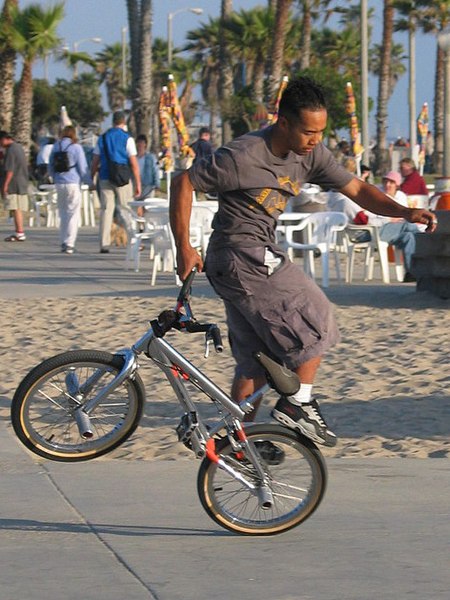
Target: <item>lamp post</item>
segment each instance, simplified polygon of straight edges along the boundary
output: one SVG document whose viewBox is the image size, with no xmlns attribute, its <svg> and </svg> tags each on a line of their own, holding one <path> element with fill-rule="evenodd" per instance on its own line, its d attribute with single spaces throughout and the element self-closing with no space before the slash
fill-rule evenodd
<svg viewBox="0 0 450 600">
<path fill-rule="evenodd" d="M 126 83 L 126 60 L 127 54 L 126 49 L 127 51 L 126 40 L 126 34 L 128 30 L 128 26 L 123 26 L 121 32 L 121 36 L 122 58 L 122 87 L 125 91 Z"/>
<path fill-rule="evenodd" d="M 369 122 L 368 87 L 368 13 L 367 0 L 361 0 L 360 6 L 361 16 L 360 23 L 361 21 L 361 122 L 361 141 L 364 149 L 363 156 L 364 162 L 369 166 L 370 156 Z"/>
<path fill-rule="evenodd" d="M 444 126 L 444 149 L 443 172 L 443 177 L 450 177 L 450 26 L 448 26 L 438 34 L 438 45 L 444 53 Z"/>
<path fill-rule="evenodd" d="M 416 104 L 416 67 L 415 63 L 416 45 L 416 41 L 415 37 L 416 31 L 416 17 L 414 11 L 415 6 L 413 1 L 412 10 L 409 20 L 409 102 L 409 128 L 410 146 L 411 158 L 418 160 L 417 159 L 416 149 L 417 141 Z"/>
<path fill-rule="evenodd" d="M 100 43 L 103 41 L 101 37 L 92 37 L 90 38 L 84 38 L 73 43 L 73 52 L 76 53 L 78 52 L 78 48 L 80 44 L 88 41 L 96 43 Z M 75 63 L 74 70 L 74 78 L 76 79 L 78 76 L 78 65 L 79 64 Z"/>
<path fill-rule="evenodd" d="M 172 37 L 172 21 L 174 16 L 182 12 L 191 12 L 197 15 L 201 15 L 203 12 L 203 8 L 197 8 L 185 7 L 187 8 L 182 8 L 172 12 L 168 14 L 167 23 L 167 40 L 168 48 L 167 46 L 168 62 L 168 67 L 170 68 L 172 61 L 173 42 Z"/>
</svg>

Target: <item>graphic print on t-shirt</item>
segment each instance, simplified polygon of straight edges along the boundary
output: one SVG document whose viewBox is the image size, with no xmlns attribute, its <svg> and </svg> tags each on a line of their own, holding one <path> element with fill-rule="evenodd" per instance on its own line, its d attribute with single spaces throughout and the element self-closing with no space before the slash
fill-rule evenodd
<svg viewBox="0 0 450 600">
<path fill-rule="evenodd" d="M 282 189 L 286 190 L 286 193 L 282 193 L 278 189 L 266 188 L 262 189 L 255 197 L 256 202 L 264 208 L 267 213 L 272 215 L 275 212 L 283 212 L 290 197 L 298 195 L 300 192 L 300 183 L 297 181 L 293 181 L 287 176 L 277 178 L 278 183 Z"/>
</svg>

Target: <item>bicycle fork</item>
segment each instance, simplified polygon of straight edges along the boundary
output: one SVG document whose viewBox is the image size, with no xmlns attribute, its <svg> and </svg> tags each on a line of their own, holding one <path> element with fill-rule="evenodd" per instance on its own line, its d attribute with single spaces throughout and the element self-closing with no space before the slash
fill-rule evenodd
<svg viewBox="0 0 450 600">
<path fill-rule="evenodd" d="M 217 464 L 218 467 L 225 471 L 231 476 L 245 485 L 253 494 L 257 496 L 260 507 L 265 510 L 271 509 L 273 505 L 273 495 L 270 487 L 268 484 L 268 478 L 266 472 L 261 464 L 261 460 L 254 447 L 249 441 L 240 422 L 236 420 L 234 423 L 234 429 L 239 440 L 240 446 L 245 448 L 245 455 L 248 455 L 257 473 L 260 483 L 256 484 L 250 481 L 244 476 L 221 458 L 215 451 L 215 441 L 212 437 L 207 441 L 206 448 L 206 455 L 208 459 Z"/>
<path fill-rule="evenodd" d="M 94 431 L 91 423 L 90 414 L 98 405 L 101 401 L 118 387 L 133 373 L 136 368 L 136 357 L 133 351 L 128 348 L 117 353 L 124 357 L 124 363 L 122 369 L 113 380 L 99 391 L 95 397 L 83 404 L 81 404 L 83 397 L 89 393 L 104 374 L 103 370 L 99 369 L 87 380 L 80 386 L 76 374 L 72 372 L 67 375 L 65 382 L 69 396 L 79 405 L 74 412 L 75 419 L 80 435 L 84 439 L 91 439 L 94 435 Z"/>
</svg>

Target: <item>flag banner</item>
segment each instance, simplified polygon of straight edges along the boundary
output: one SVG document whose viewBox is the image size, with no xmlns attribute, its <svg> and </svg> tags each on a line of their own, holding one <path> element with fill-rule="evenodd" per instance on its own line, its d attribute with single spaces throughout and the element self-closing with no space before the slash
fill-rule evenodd
<svg viewBox="0 0 450 600">
<path fill-rule="evenodd" d="M 349 119 L 350 136 L 352 143 L 353 156 L 357 157 L 359 156 L 365 151 L 361 143 L 357 117 L 356 112 L 356 104 L 353 89 L 351 82 L 347 82 L 346 87 L 346 103 L 345 107 L 346 113 Z"/>
</svg>

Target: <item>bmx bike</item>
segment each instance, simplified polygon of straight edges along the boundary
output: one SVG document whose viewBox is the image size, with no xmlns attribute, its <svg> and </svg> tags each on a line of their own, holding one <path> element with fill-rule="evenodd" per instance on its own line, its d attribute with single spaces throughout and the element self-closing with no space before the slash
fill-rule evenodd
<svg viewBox="0 0 450 600">
<path fill-rule="evenodd" d="M 212 519 L 226 529 L 245 535 L 271 535 L 280 533 L 298 525 L 311 515 L 318 506 L 325 493 L 327 478 L 325 461 L 319 450 L 311 440 L 279 424 L 243 424 L 244 416 L 254 409 L 254 405 L 271 387 L 281 394 L 294 394 L 299 388 L 299 377 L 261 352 L 254 356 L 265 369 L 268 383 L 238 404 L 164 338 L 173 329 L 189 333 L 204 332 L 206 355 L 211 343 L 219 354 L 223 349 L 220 332 L 216 324 L 199 322 L 194 318 L 190 303 L 191 287 L 195 271 L 183 283 L 174 309 L 164 311 L 153 321 L 145 334 L 130 347 L 112 354 L 104 351 L 86 349 L 64 352 L 42 362 L 28 373 L 18 387 L 12 400 L 11 417 L 15 433 L 27 448 L 46 459 L 70 462 L 89 460 L 104 455 L 120 445 L 135 431 L 141 418 L 145 401 L 145 388 L 138 371 L 138 360 L 143 354 L 160 368 L 169 382 L 183 410 L 181 421 L 176 429 L 179 441 L 187 446 L 201 462 L 197 480 L 197 490 L 202 506 Z M 212 424 L 201 418 L 197 401 L 192 398 L 192 389 L 201 390 L 218 409 L 218 418 Z"/>
</svg>

